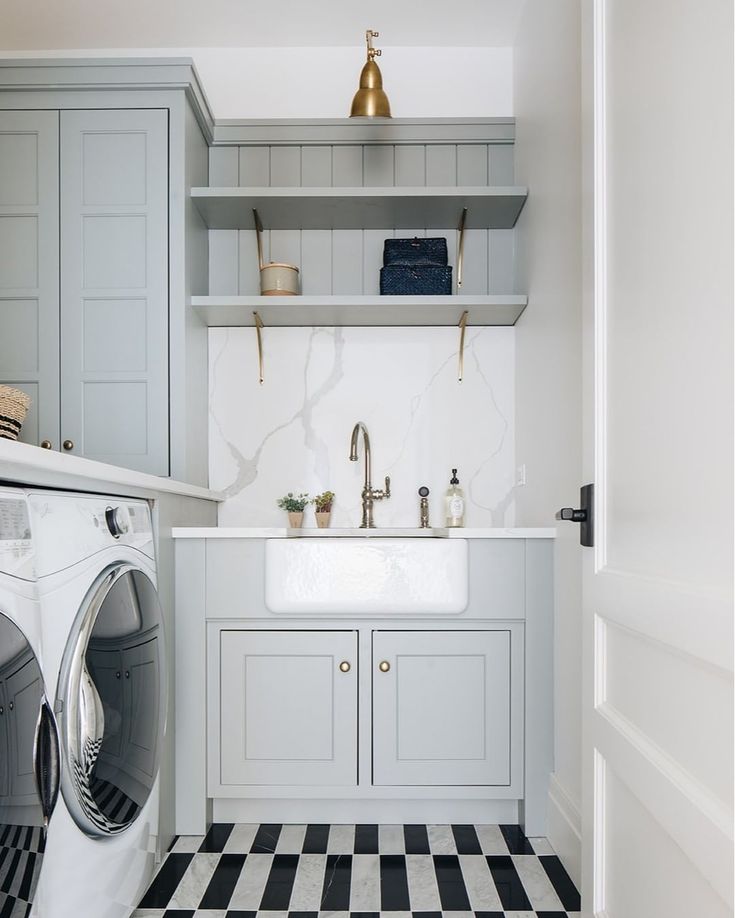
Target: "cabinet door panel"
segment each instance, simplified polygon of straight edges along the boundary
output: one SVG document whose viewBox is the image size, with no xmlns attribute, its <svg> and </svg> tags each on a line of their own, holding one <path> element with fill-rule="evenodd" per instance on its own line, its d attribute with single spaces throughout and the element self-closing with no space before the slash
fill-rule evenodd
<svg viewBox="0 0 735 918">
<path fill-rule="evenodd" d="M 74 442 L 74 453 L 151 473 L 168 475 L 168 189 L 167 114 L 164 110 L 62 111 L 61 116 L 61 238 L 62 438 Z"/>
<path fill-rule="evenodd" d="M 59 446 L 59 194 L 58 170 L 59 130 L 58 113 L 46 111 L 0 111 L 0 382 L 23 390 L 32 398 L 32 405 L 22 429 L 20 440 L 37 445 L 43 439 L 49 439 L 55 447 Z"/>
<path fill-rule="evenodd" d="M 9 726 L 11 733 L 10 745 L 13 752 L 11 757 L 10 794 L 16 804 L 25 797 L 36 799 L 37 793 L 34 770 L 33 753 L 36 728 L 43 689 L 39 666 L 34 661 L 28 663 L 8 678 L 5 683 L 10 717 Z"/>
<path fill-rule="evenodd" d="M 221 636 L 221 707 L 220 730 L 222 784 L 301 785 L 334 785 L 355 786 L 357 778 L 357 638 L 354 632 L 284 632 L 222 631 Z M 343 659 L 351 663 L 351 670 L 345 674 L 338 667 Z"/>
<path fill-rule="evenodd" d="M 155 772 L 159 717 L 159 709 L 155 701 L 160 697 L 158 652 L 157 640 L 151 640 L 122 652 L 122 659 L 124 675 L 125 709 L 130 714 L 127 718 L 128 732 L 124 749 L 125 770 L 134 774 L 136 770 L 153 779 Z"/>
<path fill-rule="evenodd" d="M 373 690 L 374 784 L 379 785 L 465 785 L 510 786 L 514 777 L 512 748 L 520 742 L 522 691 L 520 667 L 522 659 L 522 627 L 514 624 L 498 630 L 475 632 L 375 632 L 373 636 Z M 381 661 L 391 666 L 385 673 L 380 670 Z"/>
</svg>

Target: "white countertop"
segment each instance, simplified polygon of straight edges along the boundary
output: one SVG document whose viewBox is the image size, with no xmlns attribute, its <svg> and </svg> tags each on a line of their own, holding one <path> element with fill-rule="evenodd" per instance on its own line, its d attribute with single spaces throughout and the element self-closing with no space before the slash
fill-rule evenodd
<svg viewBox="0 0 735 918">
<path fill-rule="evenodd" d="M 291 529 L 275 527 L 265 528 L 243 527 L 179 527 L 171 529 L 173 538 L 187 539 L 258 539 L 348 537 L 378 537 L 388 538 L 402 537 L 406 538 L 419 537 L 477 539 L 551 539 L 556 537 L 556 528 L 463 528 L 449 529 L 443 528 L 421 529 L 413 528 L 337 529 Z"/>
<path fill-rule="evenodd" d="M 224 498 L 217 492 L 201 487 L 104 463 L 0 438 L 0 482 L 38 486 L 51 489 L 65 489 L 115 495 L 150 498 L 162 493 L 179 495 L 220 502 Z"/>
</svg>

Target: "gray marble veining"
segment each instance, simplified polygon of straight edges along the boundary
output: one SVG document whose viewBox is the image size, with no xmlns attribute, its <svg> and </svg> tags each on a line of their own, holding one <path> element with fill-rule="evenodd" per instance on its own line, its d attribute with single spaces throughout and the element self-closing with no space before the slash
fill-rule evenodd
<svg viewBox="0 0 735 918">
<path fill-rule="evenodd" d="M 463 383 L 457 383 L 457 329 L 439 328 L 268 328 L 264 335 L 266 369 L 264 386 L 257 383 L 257 354 L 251 328 L 210 329 L 210 484 L 228 495 L 220 510 L 220 525 L 281 525 L 286 521 L 275 500 L 288 491 L 316 493 L 329 489 L 337 492 L 331 525 L 352 527 L 360 521 L 360 470 L 347 460 L 349 431 L 358 419 L 367 423 L 373 444 L 373 482 L 391 474 L 393 496 L 376 509 L 376 525 L 405 527 L 418 524 L 418 485 L 430 487 L 431 523 L 442 524 L 443 500 L 451 469 L 457 466 L 467 499 L 466 526 L 512 526 L 514 522 L 514 330 L 509 328 L 473 329 L 468 335 Z M 304 525 L 314 526 L 313 510 L 308 507 Z"/>
</svg>

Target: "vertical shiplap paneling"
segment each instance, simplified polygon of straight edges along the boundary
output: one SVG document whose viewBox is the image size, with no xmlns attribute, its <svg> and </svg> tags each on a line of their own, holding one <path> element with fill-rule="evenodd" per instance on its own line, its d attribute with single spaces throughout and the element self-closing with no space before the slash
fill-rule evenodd
<svg viewBox="0 0 735 918">
<path fill-rule="evenodd" d="M 239 148 L 239 170 L 238 183 L 240 187 L 268 187 L 271 183 L 270 172 L 271 168 L 270 151 L 269 146 L 244 146 Z M 243 295 L 259 294 L 260 284 L 255 233 L 253 230 L 240 230 L 238 234 L 239 293 Z M 266 227 L 263 237 L 264 257 L 265 261 L 271 260 L 270 249 L 270 234 Z"/>
<path fill-rule="evenodd" d="M 337 187 L 363 187 L 363 160 L 362 147 L 358 145 L 345 145 L 343 146 L 334 146 L 332 156 L 332 186 Z"/>
<path fill-rule="evenodd" d="M 336 294 L 360 294 L 363 289 L 363 249 L 362 230 L 334 230 L 332 234 L 332 291 Z M 363 147 L 358 145 L 333 146 L 332 163 L 332 183 L 334 187 L 363 187 Z"/>
<path fill-rule="evenodd" d="M 328 295 L 332 293 L 332 232 L 328 230 L 306 230 L 301 233 L 301 286 L 303 295 Z"/>
<path fill-rule="evenodd" d="M 238 293 L 238 230 L 209 230 L 209 295 L 233 295 Z M 239 164 L 239 149 L 235 147 L 212 147 L 209 151 L 209 184 L 213 187 L 234 187 L 238 186 Z"/>
<path fill-rule="evenodd" d="M 488 282 L 488 249 L 487 230 L 466 230 L 464 236 L 463 279 L 461 291 L 462 295 L 471 294 L 487 294 Z"/>
<path fill-rule="evenodd" d="M 515 230 L 488 230 L 488 293 L 515 292 Z M 514 155 L 514 148 L 512 144 L 488 145 L 489 184 L 499 186 L 515 184 Z"/>
<path fill-rule="evenodd" d="M 488 185 L 508 185 L 514 183 L 513 144 L 411 144 L 394 146 L 377 145 L 223 147 L 210 149 L 210 184 L 222 186 L 357 187 Z M 282 261 L 299 265 L 303 294 L 378 294 L 384 238 L 428 235 L 423 227 L 362 231 L 264 231 L 264 253 L 266 260 Z M 514 289 L 514 234 L 513 230 L 473 231 L 466 232 L 463 294 L 505 293 Z M 210 231 L 210 291 L 214 294 L 255 294 L 260 290 L 254 231 Z M 457 227 L 429 231 L 429 235 L 447 238 L 449 264 L 454 266 L 456 284 Z"/>
<path fill-rule="evenodd" d="M 363 183 L 365 187 L 393 187 L 395 182 L 394 161 L 394 145 L 365 145 L 363 149 Z"/>
<path fill-rule="evenodd" d="M 488 292 L 492 294 L 515 293 L 515 231 L 511 229 L 488 230 L 489 285 Z"/>
<path fill-rule="evenodd" d="M 462 294 L 486 294 L 488 287 L 488 230 L 465 230 L 464 249 Z M 457 145 L 457 184 L 463 186 L 485 186 L 488 182 L 488 157 L 486 145 Z M 454 277 L 455 284 L 459 278 Z M 456 219 L 460 219 L 459 212 Z"/>
<path fill-rule="evenodd" d="M 306 295 L 330 294 L 332 290 L 332 245 L 331 232 L 327 230 L 306 230 L 301 232 L 301 292 Z M 301 151 L 301 187 L 330 187 L 332 183 L 332 146 L 302 146 Z"/>
<path fill-rule="evenodd" d="M 488 162 L 487 145 L 471 144 L 457 145 L 456 180 L 457 185 L 476 186 L 486 186 L 488 182 Z"/>
<path fill-rule="evenodd" d="M 361 292 L 365 295 L 375 295 L 379 293 L 380 268 L 383 262 L 383 248 L 385 239 L 393 236 L 393 230 L 364 230 L 363 235 L 363 271 L 362 275 L 363 281 Z"/>
<path fill-rule="evenodd" d="M 457 158 L 456 145 L 437 144 L 439 145 L 426 145 L 426 186 L 455 186 L 457 182 Z"/>
<path fill-rule="evenodd" d="M 488 148 L 489 178 L 489 184 L 501 186 L 508 185 L 513 185 L 515 181 L 514 164 L 514 148 L 512 144 L 490 144 Z"/>
<path fill-rule="evenodd" d="M 275 146 L 270 148 L 270 186 L 275 187 L 299 187 L 301 183 L 301 146 Z"/>
<path fill-rule="evenodd" d="M 359 294 L 363 289 L 363 255 L 362 240 L 363 230 L 335 230 L 332 234 L 332 280 L 333 294 Z"/>
<path fill-rule="evenodd" d="M 238 269 L 238 247 L 240 232 L 236 230 L 219 230 L 209 229 L 209 295 L 235 295 L 239 292 Z"/>
<path fill-rule="evenodd" d="M 270 183 L 272 187 L 299 187 L 301 183 L 301 146 L 275 146 L 270 148 Z M 301 270 L 301 230 L 270 230 L 270 261 L 297 265 Z"/>
<path fill-rule="evenodd" d="M 239 147 L 210 147 L 209 152 L 209 185 L 213 187 L 237 187 L 239 175 Z"/>
<path fill-rule="evenodd" d="M 239 178 L 238 183 L 240 187 L 267 187 L 271 185 L 270 174 L 270 148 L 266 146 L 241 146 L 239 150 Z"/>
<path fill-rule="evenodd" d="M 257 295 L 260 291 L 260 280 L 258 260 L 256 235 L 253 230 L 238 231 L 238 248 L 237 252 L 238 266 L 238 294 L 243 295 Z M 270 261 L 269 250 L 270 234 L 266 231 L 264 235 L 264 261 Z"/>
<path fill-rule="evenodd" d="M 426 185 L 426 149 L 424 145 L 397 145 L 395 149 L 395 186 L 402 187 L 411 186 L 418 187 Z"/>
<path fill-rule="evenodd" d="M 332 183 L 332 146 L 303 146 L 301 150 L 301 187 L 330 187 Z"/>
</svg>

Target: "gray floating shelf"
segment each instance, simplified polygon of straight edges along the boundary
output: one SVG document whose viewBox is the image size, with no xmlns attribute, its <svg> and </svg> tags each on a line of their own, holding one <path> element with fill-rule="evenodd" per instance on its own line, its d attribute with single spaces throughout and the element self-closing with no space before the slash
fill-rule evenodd
<svg viewBox="0 0 735 918">
<path fill-rule="evenodd" d="M 526 306 L 528 297 L 519 295 L 451 296 L 377 296 L 305 296 L 289 297 L 233 296 L 200 296 L 191 298 L 191 305 L 207 326 L 255 326 L 253 314 L 257 310 L 265 326 L 276 327 L 342 326 L 355 327 L 457 326 L 465 309 L 468 313 L 468 326 L 513 326 Z"/>
<path fill-rule="evenodd" d="M 526 200 L 528 190 L 524 187 L 421 187 L 344 188 L 294 187 L 279 188 L 245 187 L 219 188 L 200 187 L 191 189 L 192 199 L 208 227 L 214 229 L 254 229 L 252 209 L 257 208 L 265 229 L 391 229 L 410 228 L 445 229 L 457 226 L 463 208 L 468 208 L 466 229 L 500 229 L 513 227 Z"/>
</svg>

